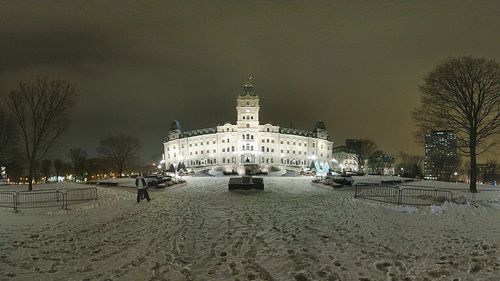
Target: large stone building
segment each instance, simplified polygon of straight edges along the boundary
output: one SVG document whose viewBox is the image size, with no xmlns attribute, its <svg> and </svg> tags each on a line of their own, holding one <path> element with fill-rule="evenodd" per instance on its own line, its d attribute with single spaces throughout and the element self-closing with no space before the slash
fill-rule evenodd
<svg viewBox="0 0 500 281">
<path fill-rule="evenodd" d="M 236 124 L 227 123 L 219 126 L 191 131 L 183 131 L 178 121 L 172 122 L 168 136 L 164 143 L 164 158 L 167 168 L 172 164 L 176 167 L 182 163 L 187 167 L 222 166 L 228 169 L 234 169 L 243 164 L 252 164 L 264 170 L 271 166 L 280 166 L 309 167 L 313 161 L 317 161 L 321 164 L 332 160 L 333 143 L 330 139 L 327 130 L 323 121 L 317 121 L 313 130 L 309 131 L 281 127 L 267 123 L 262 125 L 259 118 L 259 97 L 255 92 L 252 84 L 248 82 L 244 85 L 242 93 L 236 98 Z"/>
<path fill-rule="evenodd" d="M 456 174 L 458 170 L 459 158 L 457 151 L 457 143 L 456 134 L 452 131 L 446 130 L 444 131 L 433 131 L 425 136 L 425 147 L 424 170 L 424 178 L 433 180 L 450 181 Z"/>
</svg>

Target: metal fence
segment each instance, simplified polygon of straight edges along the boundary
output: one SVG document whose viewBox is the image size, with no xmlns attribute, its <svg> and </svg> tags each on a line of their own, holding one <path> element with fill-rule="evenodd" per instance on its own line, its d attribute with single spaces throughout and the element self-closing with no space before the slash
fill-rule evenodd
<svg viewBox="0 0 500 281">
<path fill-rule="evenodd" d="M 356 185 L 354 197 L 389 203 L 411 205 L 430 205 L 442 203 L 453 200 L 453 194 L 451 191 L 426 188 L 409 187 L 389 185 L 382 185 L 379 184 L 375 185 Z"/>
<path fill-rule="evenodd" d="M 0 192 L 0 207 L 13 208 L 16 213 L 19 209 L 28 208 L 39 208 L 56 207 L 64 209 L 67 209 L 68 205 L 93 200 L 97 200 L 97 188 L 90 188 L 60 189 L 51 189 L 35 191 Z"/>
</svg>

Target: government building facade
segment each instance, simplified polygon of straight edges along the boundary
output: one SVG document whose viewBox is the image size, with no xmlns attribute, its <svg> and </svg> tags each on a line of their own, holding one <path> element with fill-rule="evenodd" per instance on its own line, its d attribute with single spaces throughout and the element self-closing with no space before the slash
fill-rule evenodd
<svg viewBox="0 0 500 281">
<path fill-rule="evenodd" d="M 267 123 L 261 124 L 259 118 L 259 96 L 255 94 L 253 85 L 249 81 L 244 85 L 242 93 L 236 98 L 236 109 L 237 115 L 236 124 L 227 123 L 219 126 L 191 131 L 183 131 L 178 121 L 172 121 L 169 133 L 164 142 L 164 157 L 166 168 L 173 164 L 175 168 L 180 164 L 188 168 L 193 168 L 207 166 L 220 166 L 227 170 L 242 170 L 237 167 L 248 165 L 258 166 L 262 170 L 266 170 L 272 166 L 309 167 L 316 160 L 321 165 L 332 160 L 333 143 L 329 137 L 328 132 L 323 121 L 317 121 L 313 130 L 309 131 L 281 127 Z"/>
</svg>

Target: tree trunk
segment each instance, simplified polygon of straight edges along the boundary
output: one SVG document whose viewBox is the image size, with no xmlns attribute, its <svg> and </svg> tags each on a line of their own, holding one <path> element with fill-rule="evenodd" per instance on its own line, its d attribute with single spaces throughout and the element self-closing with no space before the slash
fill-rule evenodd
<svg viewBox="0 0 500 281">
<path fill-rule="evenodd" d="M 477 171 L 476 152 L 476 144 L 471 142 L 470 147 L 470 161 L 471 165 L 470 169 L 470 192 L 475 193 L 477 193 L 476 183 L 477 181 Z"/>
<path fill-rule="evenodd" d="M 33 172 L 33 161 L 31 160 L 30 159 L 28 164 L 29 166 L 28 183 L 28 191 L 32 191 Z"/>
</svg>

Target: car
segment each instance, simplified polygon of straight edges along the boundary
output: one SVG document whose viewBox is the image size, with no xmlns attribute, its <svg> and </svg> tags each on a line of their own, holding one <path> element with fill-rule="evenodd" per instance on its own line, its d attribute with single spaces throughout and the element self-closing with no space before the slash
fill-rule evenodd
<svg viewBox="0 0 500 281">
<path fill-rule="evenodd" d="M 352 185 L 354 181 L 351 176 L 343 175 L 341 176 L 332 176 L 331 179 L 333 182 L 338 184 L 350 186 Z"/>
</svg>

